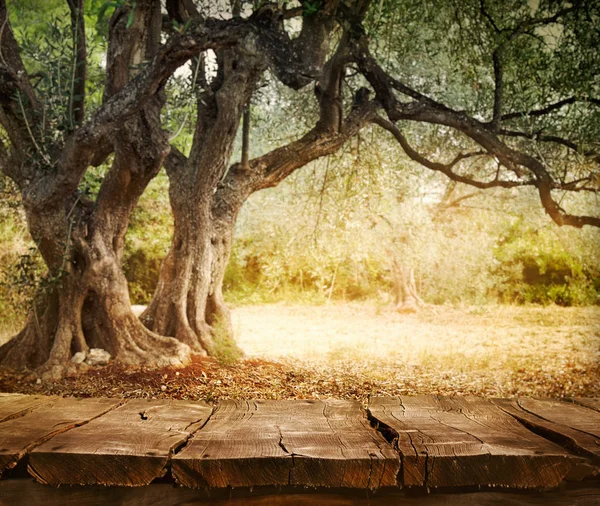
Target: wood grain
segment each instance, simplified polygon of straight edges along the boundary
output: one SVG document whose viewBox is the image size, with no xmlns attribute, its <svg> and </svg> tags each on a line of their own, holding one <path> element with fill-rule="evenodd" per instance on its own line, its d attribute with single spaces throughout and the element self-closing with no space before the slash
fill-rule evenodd
<svg viewBox="0 0 600 506">
<path fill-rule="evenodd" d="M 371 428 L 359 404 L 353 401 L 340 401 L 299 400 L 295 401 L 225 401 L 219 405 L 207 424 L 172 461 L 172 472 L 177 482 L 189 487 L 247 487 L 273 485 L 291 485 L 362 488 L 369 489 L 395 485 L 400 460 L 380 434 Z"/>
<path fill-rule="evenodd" d="M 594 410 L 600 412 L 600 399 L 592 398 L 584 398 L 578 397 L 580 398 L 575 398 L 565 399 L 574 403 Z"/>
<path fill-rule="evenodd" d="M 546 399 L 533 399 L 523 398 L 515 400 L 498 399 L 493 401 L 503 409 L 532 430 L 578 454 L 583 455 L 596 461 L 600 460 L 600 412 L 577 404 Z"/>
<path fill-rule="evenodd" d="M 165 400 L 141 400 L 132 400 L 83 426 L 57 436 L 34 450 L 30 455 L 28 470 L 39 482 L 50 484 L 136 486 L 146 485 L 165 474 L 167 464 L 174 449 L 185 443 L 188 437 L 205 423 L 213 410 L 205 404 L 200 402 Z"/>
<path fill-rule="evenodd" d="M 12 393 L 0 393 L 0 423 L 21 416 L 34 409 L 55 398 L 55 397 L 34 396 Z"/>
<path fill-rule="evenodd" d="M 83 399 L 50 397 L 40 406 L 27 412 L 22 416 L 0 423 L 0 474 L 15 466 L 21 458 L 36 447 L 56 435 L 83 424 L 115 407 L 119 404 L 119 400 L 101 399 Z"/>
<path fill-rule="evenodd" d="M 487 400 L 474 397 L 455 397 L 425 396 L 424 397 L 374 398 L 369 405 L 370 416 L 379 423 L 396 439 L 395 443 L 402 458 L 401 482 L 406 486 L 445 487 L 470 486 L 500 486 L 514 488 L 550 488 L 558 486 L 576 467 L 583 466 L 581 475 L 591 473 L 586 460 L 572 454 L 563 448 L 531 432 L 511 416 Z"/>
</svg>

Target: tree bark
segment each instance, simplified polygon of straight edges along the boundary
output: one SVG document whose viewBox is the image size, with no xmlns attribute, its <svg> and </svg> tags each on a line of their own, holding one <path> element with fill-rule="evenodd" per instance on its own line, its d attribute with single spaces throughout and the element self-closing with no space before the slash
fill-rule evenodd
<svg viewBox="0 0 600 506">
<path fill-rule="evenodd" d="M 132 313 L 126 280 L 121 266 L 125 235 L 131 214 L 147 184 L 158 172 L 169 151 L 167 138 L 160 125 L 160 113 L 165 101 L 161 85 L 121 123 L 110 141 L 109 150 L 102 142 L 98 149 L 105 155 L 114 150 L 114 159 L 94 202 L 89 200 L 76 189 L 81 176 L 95 156 L 94 152 L 80 143 L 80 133 L 99 124 L 97 119 L 76 131 L 62 146 L 56 146 L 45 155 L 55 157 L 56 171 L 43 166 L 30 170 L 8 171 L 20 188 L 30 232 L 48 268 L 48 275 L 40 290 L 37 305 L 32 309 L 23 331 L 0 349 L 0 363 L 7 366 L 34 368 L 43 376 L 56 379 L 72 366 L 70 360 L 72 354 L 99 347 L 109 352 L 114 359 L 127 364 L 143 364 L 152 366 L 179 365 L 189 361 L 190 348 L 178 340 L 156 335 L 144 327 Z M 132 24 L 128 27 L 128 11 L 125 7 L 117 9 L 111 20 L 111 35 L 108 52 L 110 57 L 104 96 L 105 104 L 126 87 L 138 71 L 136 66 L 158 49 L 160 30 L 160 1 L 144 0 L 137 3 Z M 77 14 L 81 16 L 82 2 L 78 2 Z"/>
<path fill-rule="evenodd" d="M 148 128 L 152 121 L 157 122 L 161 101 L 155 101 L 126 123 L 116 144 L 115 159 L 95 202 L 88 202 L 78 194 L 57 206 L 41 208 L 37 199 L 23 198 L 30 230 L 49 269 L 48 279 L 55 281 L 41 290 L 39 306 L 32 311 L 22 332 L 0 349 L 0 363 L 15 367 L 39 368 L 40 374 L 57 379 L 68 367 L 71 354 L 94 347 L 105 349 L 117 360 L 126 364 L 167 365 L 181 365 L 189 360 L 190 348 L 177 340 L 156 335 L 144 327 L 132 313 L 126 280 L 121 265 L 125 234 L 131 213 L 148 182 L 156 175 L 168 150 L 168 144 L 162 132 Z"/>
</svg>

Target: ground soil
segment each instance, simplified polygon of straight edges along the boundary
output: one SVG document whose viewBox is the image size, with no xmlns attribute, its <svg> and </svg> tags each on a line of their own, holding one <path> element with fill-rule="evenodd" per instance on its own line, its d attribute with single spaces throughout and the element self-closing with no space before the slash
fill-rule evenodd
<svg viewBox="0 0 600 506">
<path fill-rule="evenodd" d="M 28 372 L 0 370 L 0 391 L 68 395 L 202 399 L 211 402 L 224 398 L 354 398 L 366 402 L 371 395 L 462 394 L 509 397 L 518 396 L 600 396 L 600 308 L 520 307 L 497 306 L 456 308 L 428 306 L 417 314 L 398 314 L 390 307 L 367 303 L 334 303 L 322 306 L 276 305 L 238 307 L 234 309 L 234 327 L 239 345 L 245 353 L 244 359 L 231 363 L 197 357 L 189 366 L 179 369 L 126 368 L 116 364 L 88 368 L 77 376 L 54 382 L 40 382 Z"/>
</svg>

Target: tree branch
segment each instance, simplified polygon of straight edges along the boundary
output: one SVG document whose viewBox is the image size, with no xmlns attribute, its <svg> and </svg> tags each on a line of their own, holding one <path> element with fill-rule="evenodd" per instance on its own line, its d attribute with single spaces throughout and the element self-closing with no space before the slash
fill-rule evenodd
<svg viewBox="0 0 600 506">
<path fill-rule="evenodd" d="M 488 12 L 485 5 L 485 0 L 480 0 L 480 11 L 483 16 L 488 22 L 492 27 L 496 33 L 500 33 L 501 31 L 491 16 Z"/>
<path fill-rule="evenodd" d="M 501 118 L 502 113 L 503 91 L 503 63 L 502 59 L 503 55 L 503 46 L 501 45 L 495 49 L 492 56 L 493 60 L 494 80 L 495 83 L 493 109 L 492 124 L 493 128 L 498 128 Z"/>
<path fill-rule="evenodd" d="M 495 187 L 510 188 L 522 186 L 530 186 L 536 184 L 532 181 L 511 181 L 495 179 L 491 181 L 484 182 L 476 180 L 470 177 L 460 175 L 452 170 L 457 164 L 466 159 L 481 156 L 489 156 L 489 153 L 482 151 L 462 154 L 458 154 L 453 160 L 445 164 L 438 162 L 431 161 L 412 148 L 400 130 L 392 123 L 378 115 L 374 118 L 373 122 L 391 133 L 401 146 L 404 151 L 410 159 L 434 171 L 441 172 L 449 178 L 454 181 L 469 185 L 481 189 L 486 189 Z"/>
<path fill-rule="evenodd" d="M 532 28 L 550 24 L 557 22 L 562 17 L 577 10 L 580 6 L 581 2 L 575 1 L 573 5 L 569 7 L 561 9 L 554 14 L 553 15 L 540 18 L 532 18 L 510 29 L 503 29 L 502 32 L 510 32 L 509 41 L 517 36 L 525 33 Z"/>
<path fill-rule="evenodd" d="M 600 217 L 573 215 L 562 209 L 552 196 L 552 190 L 556 188 L 556 183 L 542 162 L 526 153 L 513 149 L 500 140 L 489 126 L 469 116 L 465 113 L 435 107 L 425 102 L 401 103 L 394 97 L 389 77 L 369 54 L 363 41 L 357 48 L 357 62 L 362 73 L 375 90 L 391 122 L 403 119 L 447 126 L 461 132 L 477 143 L 489 153 L 497 158 L 504 166 L 518 173 L 518 166 L 523 167 L 532 172 L 542 205 L 549 216 L 559 225 L 569 225 L 579 228 L 585 225 L 600 227 Z"/>
<path fill-rule="evenodd" d="M 30 82 L 24 65 L 20 57 L 19 47 L 12 30 L 9 19 L 5 0 L 0 0 L 0 107 L 3 113 L 0 118 L 14 149 L 20 151 L 22 155 L 38 150 L 37 143 L 35 136 L 38 132 L 38 117 L 41 110 L 41 105 Z"/>
<path fill-rule="evenodd" d="M 570 97 L 548 105 L 540 109 L 534 109 L 527 111 L 522 111 L 510 113 L 502 115 L 500 119 L 504 121 L 526 117 L 536 117 L 543 116 L 568 105 L 578 102 L 587 103 L 591 103 L 595 105 L 600 105 L 600 100 L 591 98 L 587 98 L 581 99 L 577 97 Z"/>
<path fill-rule="evenodd" d="M 244 168 L 248 168 L 249 160 L 249 144 L 250 122 L 250 109 L 248 104 L 245 108 L 243 113 L 242 124 L 242 145 L 241 164 Z"/>
<path fill-rule="evenodd" d="M 257 10 L 250 18 L 258 28 L 257 34 L 262 48 L 269 59 L 270 66 L 277 77 L 282 83 L 293 89 L 300 89 L 319 77 L 329 50 L 329 37 L 334 26 L 336 12 L 339 0 L 323 0 L 317 12 L 303 17 L 302 28 L 297 38 L 291 40 L 283 26 L 283 13 L 277 8 L 276 4 L 267 3 Z"/>
<path fill-rule="evenodd" d="M 347 34 L 344 34 L 334 55 L 325 63 L 321 78 L 315 85 L 315 93 L 319 103 L 320 113 L 320 117 L 317 127 L 325 131 L 337 131 L 342 127 L 343 117 L 342 86 L 346 65 L 349 61 L 348 40 Z"/>
<path fill-rule="evenodd" d="M 587 157 L 593 157 L 598 155 L 598 152 L 594 150 L 585 150 L 578 144 L 568 139 L 553 135 L 546 135 L 539 131 L 530 133 L 505 129 L 501 129 L 496 133 L 501 136 L 525 138 L 542 142 L 559 144 Z"/>
<path fill-rule="evenodd" d="M 375 114 L 378 106 L 376 102 L 368 101 L 354 108 L 343 122 L 342 128 L 338 131 L 329 131 L 325 132 L 316 126 L 300 138 L 288 144 L 249 161 L 249 169 L 244 169 L 239 163 L 231 166 L 225 178 L 219 186 L 213 200 L 213 214 L 217 219 L 232 220 L 250 194 L 260 190 L 276 186 L 296 170 L 317 159 L 334 153 L 341 148 L 346 141 L 355 135 L 367 124 L 371 121 Z"/>
<path fill-rule="evenodd" d="M 184 25 L 190 17 L 199 17 L 199 13 L 193 1 L 191 0 L 166 0 L 166 8 L 169 19 L 177 21 L 180 25 Z"/>
<path fill-rule="evenodd" d="M 87 64 L 86 59 L 86 40 L 85 31 L 84 0 L 67 0 L 71 16 L 71 28 L 73 39 L 74 56 L 73 61 L 72 86 L 69 107 L 69 113 L 72 126 L 80 125 L 83 122 L 84 114 Z"/>
</svg>

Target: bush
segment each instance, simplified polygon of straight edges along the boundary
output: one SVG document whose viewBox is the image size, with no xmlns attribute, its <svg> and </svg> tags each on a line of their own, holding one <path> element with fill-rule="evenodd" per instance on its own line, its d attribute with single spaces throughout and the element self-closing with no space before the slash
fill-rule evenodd
<svg viewBox="0 0 600 506">
<path fill-rule="evenodd" d="M 534 229 L 519 220 L 501 237 L 495 250 L 495 254 L 498 264 L 494 271 L 500 282 L 496 289 L 498 297 L 505 302 L 514 303 L 534 303 L 546 305 L 551 304 L 566 306 L 598 304 L 600 301 L 597 284 L 599 273 L 595 268 L 582 262 L 580 258 L 565 249 L 560 242 L 555 240 L 554 234 L 545 229 Z"/>
</svg>

